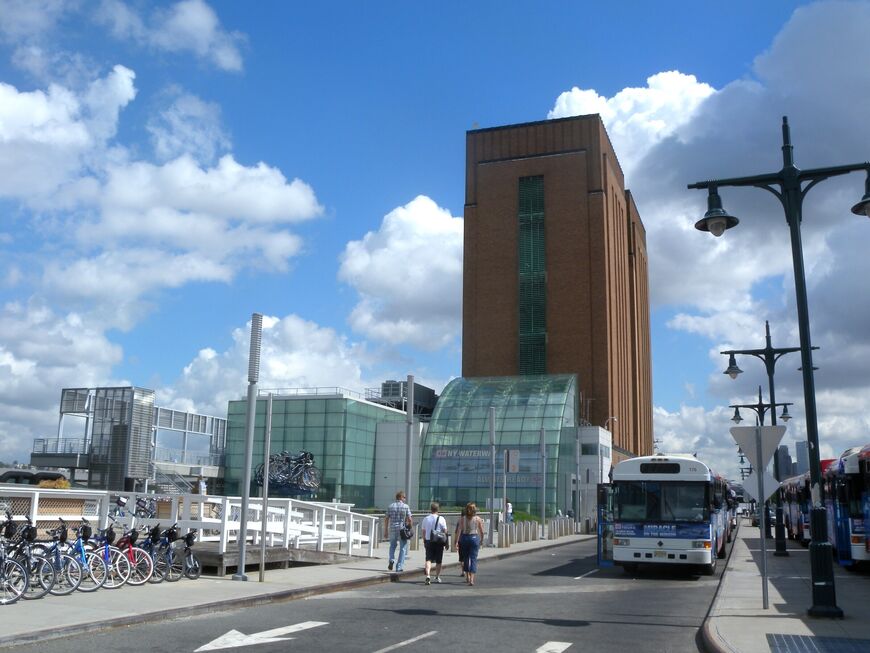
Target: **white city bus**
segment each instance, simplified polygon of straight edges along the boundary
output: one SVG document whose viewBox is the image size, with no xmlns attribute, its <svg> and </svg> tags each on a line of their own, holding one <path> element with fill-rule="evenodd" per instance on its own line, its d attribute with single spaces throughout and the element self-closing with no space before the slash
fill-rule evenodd
<svg viewBox="0 0 870 653">
<path fill-rule="evenodd" d="M 690 454 L 660 454 L 652 456 L 638 457 L 620 462 L 613 470 L 611 493 L 613 526 L 612 554 L 614 563 L 622 566 L 631 574 L 642 564 L 700 565 L 704 573 L 711 575 L 715 572 L 718 558 L 725 556 L 725 542 L 731 539 L 732 516 L 735 506 L 726 481 L 717 475 L 705 464 Z"/>
</svg>

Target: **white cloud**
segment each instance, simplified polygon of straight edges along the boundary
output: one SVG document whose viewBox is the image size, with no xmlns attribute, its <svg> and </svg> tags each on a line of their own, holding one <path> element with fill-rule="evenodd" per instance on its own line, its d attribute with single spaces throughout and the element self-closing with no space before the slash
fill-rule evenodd
<svg viewBox="0 0 870 653">
<path fill-rule="evenodd" d="M 165 9 L 155 9 L 147 22 L 131 8 L 119 0 L 104 0 L 97 16 L 97 21 L 108 26 L 113 36 L 120 40 L 131 40 L 155 49 L 168 52 L 190 52 L 224 70 L 236 72 L 242 70 L 243 62 L 239 47 L 246 39 L 239 32 L 229 32 L 223 29 L 217 16 L 212 8 L 202 0 L 183 0 Z"/>
<path fill-rule="evenodd" d="M 201 163 L 212 163 L 219 153 L 229 150 L 231 144 L 220 123 L 220 109 L 218 105 L 206 102 L 191 94 L 171 88 L 167 95 L 173 96 L 171 104 L 148 122 L 147 129 L 151 136 L 154 150 L 157 158 L 162 161 L 167 161 L 188 153 Z"/>
<path fill-rule="evenodd" d="M 100 324 L 91 324 L 75 313 L 59 314 L 44 305 L 33 302 L 26 304 L 12 302 L 0 307 L 0 416 L 0 459 L 27 461 L 33 437 L 56 437 L 57 409 L 61 388 L 103 384 L 111 379 L 111 368 L 121 360 L 121 349 L 106 338 Z"/>
<path fill-rule="evenodd" d="M 57 22 L 64 12 L 68 4 L 62 0 L 0 0 L 0 38 L 10 42 L 21 42 L 39 38 L 54 29 Z"/>
<path fill-rule="evenodd" d="M 22 92 L 10 85 L 0 82 L 0 196 L 13 197 L 33 206 L 45 206 L 66 183 L 74 183 L 89 172 L 89 164 L 115 134 L 120 110 L 135 97 L 134 72 L 119 65 L 103 78 L 96 79 L 80 94 L 54 83 L 45 91 Z"/>
<path fill-rule="evenodd" d="M 618 158 L 629 181 L 632 172 L 649 149 L 662 140 L 677 133 L 680 127 L 690 121 L 703 101 L 715 92 L 711 86 L 697 80 L 695 76 L 675 71 L 668 71 L 649 76 L 646 88 L 625 88 L 610 98 L 603 97 L 593 90 L 575 87 L 559 95 L 552 110 L 548 114 L 548 119 L 596 113 L 600 115 L 606 126 Z"/>
<path fill-rule="evenodd" d="M 436 349 L 456 342 L 461 326 L 461 299 L 463 222 L 425 196 L 418 196 L 406 205 L 395 209 L 385 216 L 378 231 L 367 233 L 362 240 L 349 242 L 342 256 L 339 278 L 356 289 L 361 298 L 350 315 L 351 327 L 373 339 L 394 344 L 409 343 L 424 349 Z"/>
<path fill-rule="evenodd" d="M 363 362 L 367 357 L 364 349 L 359 345 L 351 343 L 332 329 L 323 327 L 294 315 L 282 317 L 264 316 L 263 323 L 259 388 L 263 390 L 285 388 L 314 387 L 342 387 L 359 392 L 373 384 L 363 379 Z M 246 391 L 250 334 L 250 323 L 243 328 L 237 328 L 232 332 L 233 343 L 227 350 L 220 353 L 206 347 L 185 367 L 181 376 L 171 387 L 162 389 L 159 394 L 160 405 L 218 415 L 225 415 L 228 400 L 243 399 Z"/>
</svg>

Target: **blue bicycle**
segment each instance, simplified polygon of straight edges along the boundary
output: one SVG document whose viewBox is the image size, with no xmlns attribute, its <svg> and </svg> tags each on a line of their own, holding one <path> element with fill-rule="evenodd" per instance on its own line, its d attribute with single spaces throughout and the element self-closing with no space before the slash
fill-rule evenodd
<svg viewBox="0 0 870 653">
<path fill-rule="evenodd" d="M 95 591 L 104 585 L 108 574 L 108 567 L 101 557 L 94 552 L 87 549 L 85 545 L 92 535 L 92 529 L 87 519 L 82 518 L 82 523 L 76 530 L 77 537 L 67 552 L 74 556 L 81 565 L 84 572 L 78 590 L 84 592 L 91 592 Z"/>
<path fill-rule="evenodd" d="M 50 544 L 39 542 L 35 543 L 32 548 L 34 553 L 47 559 L 53 565 L 56 575 L 54 586 L 49 590 L 51 594 L 59 596 L 71 594 L 80 586 L 84 573 L 82 566 L 74 556 L 64 551 L 68 535 L 68 529 L 64 520 L 59 517 L 60 525 L 48 533 L 53 538 Z"/>
<path fill-rule="evenodd" d="M 94 552 L 98 554 L 106 565 L 107 572 L 103 586 L 107 589 L 116 589 L 127 583 L 131 573 L 131 565 L 125 554 L 112 545 L 115 538 L 115 532 L 111 524 L 105 529 L 99 529 L 97 534 L 92 540 Z"/>
</svg>

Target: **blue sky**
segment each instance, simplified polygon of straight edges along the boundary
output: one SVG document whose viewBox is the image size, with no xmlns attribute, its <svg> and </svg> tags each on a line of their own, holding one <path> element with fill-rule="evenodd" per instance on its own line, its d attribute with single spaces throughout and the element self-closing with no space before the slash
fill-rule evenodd
<svg viewBox="0 0 870 653">
<path fill-rule="evenodd" d="M 160 404 L 218 414 L 245 391 L 247 321 L 254 310 L 267 316 L 262 387 L 333 385 L 361 389 L 410 374 L 438 390 L 458 372 L 465 130 L 584 113 L 601 113 L 647 228 L 650 259 L 656 436 L 665 450 L 697 451 L 727 473 L 736 468 L 727 404 L 750 402 L 764 372 L 746 360 L 738 383 L 724 379 L 721 349 L 762 347 L 764 319 L 770 319 L 776 347 L 798 344 L 787 233 L 779 207 L 757 190 L 722 193 L 727 208 L 746 219 L 718 242 L 691 227 L 705 208 L 704 194 L 684 188 L 695 180 L 778 170 L 781 115 L 790 115 L 798 165 L 809 167 L 856 162 L 870 158 L 870 135 L 863 110 L 869 93 L 868 2 L 596 3 L 286 3 L 0 0 L 0 459 L 26 459 L 32 438 L 54 435 L 61 387 L 129 383 L 158 389 Z M 806 206 L 805 243 L 819 370 L 817 381 L 823 456 L 866 441 L 869 348 L 865 257 L 870 227 L 847 212 L 864 188 L 855 174 L 815 189 Z M 778 399 L 797 403 L 787 442 L 804 436 L 798 360 L 778 371 Z"/>
</svg>

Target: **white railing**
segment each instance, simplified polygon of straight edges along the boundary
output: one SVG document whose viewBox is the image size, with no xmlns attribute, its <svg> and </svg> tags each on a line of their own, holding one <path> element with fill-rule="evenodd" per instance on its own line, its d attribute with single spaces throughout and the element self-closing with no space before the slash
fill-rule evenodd
<svg viewBox="0 0 870 653">
<path fill-rule="evenodd" d="M 127 527 L 177 523 L 180 530 L 196 529 L 199 541 L 218 541 L 219 554 L 225 553 L 229 543 L 238 541 L 241 527 L 241 497 L 228 497 L 192 494 L 160 495 L 131 492 L 110 492 L 87 490 L 55 490 L 16 485 L 0 485 L 0 511 L 9 510 L 15 519 L 22 522 L 28 515 L 41 531 L 52 528 L 63 519 L 73 524 L 86 518 L 100 528 L 106 528 L 110 516 Z M 352 504 L 325 503 L 270 498 L 265 512 L 267 545 L 291 548 L 311 547 L 323 552 L 327 545 L 338 545 L 349 556 L 356 549 L 360 554 L 373 557 L 379 531 L 380 517 L 351 512 Z M 250 497 L 245 537 L 252 544 L 260 544 L 263 522 L 263 500 Z M 148 504 L 145 511 L 137 513 L 137 502 L 140 498 Z M 118 505 L 118 496 L 127 501 L 122 509 Z M 148 516 L 151 509 L 155 516 Z"/>
</svg>

